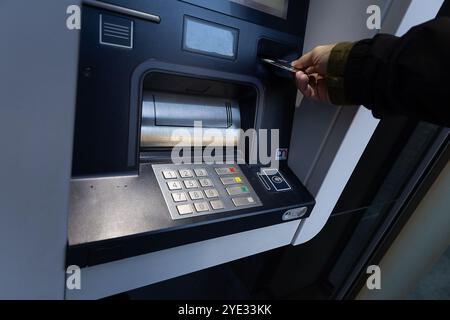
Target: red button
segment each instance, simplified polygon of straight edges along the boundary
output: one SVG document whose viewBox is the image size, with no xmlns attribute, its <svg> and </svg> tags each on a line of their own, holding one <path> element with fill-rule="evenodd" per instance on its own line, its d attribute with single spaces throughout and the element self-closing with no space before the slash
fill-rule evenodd
<svg viewBox="0 0 450 320">
<path fill-rule="evenodd" d="M 231 168 L 228 170 L 232 173 L 236 172 L 236 169 L 235 168 Z"/>
</svg>

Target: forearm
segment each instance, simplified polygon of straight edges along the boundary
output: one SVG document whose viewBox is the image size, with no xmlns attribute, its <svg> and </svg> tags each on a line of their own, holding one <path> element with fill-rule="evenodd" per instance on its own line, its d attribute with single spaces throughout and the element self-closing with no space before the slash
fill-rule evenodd
<svg viewBox="0 0 450 320">
<path fill-rule="evenodd" d="M 401 38 L 389 35 L 378 35 L 374 38 L 360 41 L 353 44 L 341 44 L 335 47 L 330 56 L 327 72 L 327 84 L 331 101 L 338 105 L 350 104 L 359 105 L 364 105 L 373 111 L 375 116 L 380 117 L 389 114 L 404 114 L 414 118 L 425 120 L 450 126 L 450 111 L 448 106 L 450 98 L 450 19 L 437 19 L 414 28 Z"/>
</svg>

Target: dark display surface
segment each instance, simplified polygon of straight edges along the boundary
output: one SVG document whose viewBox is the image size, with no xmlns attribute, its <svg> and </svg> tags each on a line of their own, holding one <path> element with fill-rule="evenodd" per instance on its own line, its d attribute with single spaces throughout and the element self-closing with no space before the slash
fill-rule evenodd
<svg viewBox="0 0 450 320">
<path fill-rule="evenodd" d="M 213 0 L 180 0 L 182 1 L 194 4 L 201 7 L 209 9 L 237 18 L 266 27 L 283 32 L 299 35 L 303 35 L 306 23 L 306 19 L 309 2 L 308 0 Z"/>
<path fill-rule="evenodd" d="M 289 5 L 289 0 L 229 0 L 231 1 L 254 9 L 266 13 L 285 19 L 287 18 L 288 9 Z"/>
<path fill-rule="evenodd" d="M 235 60 L 237 54 L 239 30 L 207 21 L 199 19 L 193 17 L 185 16 L 184 20 L 183 49 L 189 51 L 202 54 Z"/>
</svg>

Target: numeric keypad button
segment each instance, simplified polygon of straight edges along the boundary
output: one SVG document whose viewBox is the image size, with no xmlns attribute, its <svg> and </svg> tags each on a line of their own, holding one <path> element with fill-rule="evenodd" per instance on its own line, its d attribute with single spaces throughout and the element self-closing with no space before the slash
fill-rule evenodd
<svg viewBox="0 0 450 320">
<path fill-rule="evenodd" d="M 179 170 L 180 177 L 183 178 L 189 178 L 193 177 L 193 173 L 192 170 L 186 169 L 182 170 Z"/>
<path fill-rule="evenodd" d="M 196 212 L 204 212 L 209 211 L 209 208 L 207 203 L 205 202 L 198 202 L 200 203 L 195 203 L 194 205 L 196 210 L 198 211 Z"/>
<path fill-rule="evenodd" d="M 187 189 L 191 189 L 198 188 L 199 186 L 197 181 L 195 180 L 186 180 L 185 179 L 184 184 Z"/>
<path fill-rule="evenodd" d="M 173 193 L 171 194 L 174 201 L 175 202 L 182 202 L 187 201 L 187 197 L 185 193 L 183 192 L 176 192 L 178 193 Z"/>
<path fill-rule="evenodd" d="M 177 208 L 179 214 L 181 215 L 192 214 L 194 212 L 191 204 L 187 204 L 183 205 L 178 205 Z"/>
<path fill-rule="evenodd" d="M 202 168 L 198 168 L 200 169 L 194 169 L 194 171 L 197 177 L 204 177 L 208 176 L 207 170 Z"/>
<path fill-rule="evenodd" d="M 200 179 L 199 181 L 201 186 L 204 187 L 212 187 L 213 185 L 212 181 L 209 179 Z"/>
<path fill-rule="evenodd" d="M 182 188 L 181 182 L 179 181 L 169 181 L 171 182 L 167 182 L 167 187 L 168 185 L 169 190 L 181 190 Z"/>
<path fill-rule="evenodd" d="M 190 194 L 189 195 L 192 200 L 195 200 L 204 199 L 204 196 L 202 191 L 192 191 L 188 193 Z"/>
<path fill-rule="evenodd" d="M 165 170 L 162 172 L 165 179 L 173 179 L 177 178 L 176 172 L 173 170 Z"/>
<path fill-rule="evenodd" d="M 203 191 L 205 192 L 205 193 L 208 198 L 215 198 L 219 197 L 219 194 L 217 190 L 215 189 L 207 189 Z"/>
</svg>

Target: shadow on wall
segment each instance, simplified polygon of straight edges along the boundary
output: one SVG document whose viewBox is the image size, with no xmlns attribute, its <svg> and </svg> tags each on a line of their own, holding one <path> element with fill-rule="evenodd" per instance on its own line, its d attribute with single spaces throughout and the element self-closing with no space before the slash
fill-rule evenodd
<svg viewBox="0 0 450 320">
<path fill-rule="evenodd" d="M 438 261 L 433 267 L 430 272 L 423 277 L 419 282 L 413 291 L 408 295 L 407 299 L 422 300 L 429 300 L 433 299 L 440 300 L 450 300 L 450 246 Z"/>
</svg>

